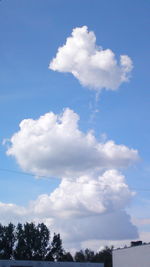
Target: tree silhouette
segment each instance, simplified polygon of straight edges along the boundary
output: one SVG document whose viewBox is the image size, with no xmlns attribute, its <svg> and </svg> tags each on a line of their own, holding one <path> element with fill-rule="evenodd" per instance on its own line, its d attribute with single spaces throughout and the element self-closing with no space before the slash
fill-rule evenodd
<svg viewBox="0 0 150 267">
<path fill-rule="evenodd" d="M 70 252 L 64 252 L 61 260 L 65 262 L 73 262 L 74 261 L 72 256 Z"/>
<path fill-rule="evenodd" d="M 19 223 L 17 226 L 16 231 L 16 246 L 14 252 L 14 258 L 18 260 L 24 260 L 26 257 L 26 248 L 25 235 L 24 230 L 22 226 L 23 225 Z"/>
<path fill-rule="evenodd" d="M 14 230 L 15 228 L 13 224 L 11 223 L 9 223 L 8 226 L 4 226 L 0 225 L 0 258 L 3 259 L 9 259 L 13 258 L 13 250 L 15 242 L 15 235 Z"/>
<path fill-rule="evenodd" d="M 60 234 L 58 234 L 54 233 L 53 239 L 51 245 L 51 254 L 54 260 L 57 261 L 62 261 L 64 253 L 64 251 L 62 247 L 62 241 L 60 237 Z"/>
<path fill-rule="evenodd" d="M 17 238 L 16 244 L 16 248 L 14 252 L 14 255 L 15 259 L 22 260 L 45 260 L 47 254 L 49 250 L 49 243 L 50 233 L 48 229 L 45 224 L 42 223 L 37 225 L 37 226 L 33 223 L 27 223 L 22 226 L 22 224 L 18 224 L 16 231 L 16 240 Z"/>
<path fill-rule="evenodd" d="M 75 253 L 75 261 L 78 262 L 85 262 L 86 261 L 85 256 L 83 250 L 79 250 L 81 251 Z"/>
<path fill-rule="evenodd" d="M 50 240 L 50 232 L 46 225 L 42 223 L 35 225 L 33 222 L 29 223 L 28 222 L 23 225 L 20 222 L 16 227 L 10 222 L 7 227 L 0 224 L 0 259 L 5 259 L 28 260 L 36 260 L 61 261 L 65 261 L 88 262 L 100 262 L 104 263 L 104 267 L 112 267 L 112 253 L 113 247 L 109 248 L 110 247 L 106 247 L 101 251 L 96 253 L 89 249 L 81 250 L 75 253 L 74 260 L 70 252 L 66 252 L 63 248 L 61 239 L 59 234 L 54 233 L 51 243 Z"/>
</svg>

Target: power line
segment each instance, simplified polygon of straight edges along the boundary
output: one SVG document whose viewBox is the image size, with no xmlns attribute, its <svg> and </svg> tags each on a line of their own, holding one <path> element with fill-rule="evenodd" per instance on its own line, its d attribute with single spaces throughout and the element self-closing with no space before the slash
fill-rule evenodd
<svg viewBox="0 0 150 267">
<path fill-rule="evenodd" d="M 53 178 L 51 177 L 39 175 L 35 175 L 35 174 L 25 172 L 13 170 L 4 168 L 0 168 L 0 171 L 4 172 L 8 172 L 22 175 L 28 176 L 32 176 L 36 178 L 37 177 L 41 178 L 54 179 L 52 178 L 58 179 L 54 177 Z"/>
<path fill-rule="evenodd" d="M 37 175 L 30 173 L 20 171 L 12 170 L 13 169 L 0 168 L 0 171 L 3 172 L 8 172 L 17 174 L 21 175 L 30 176 L 37 178 L 36 177 L 40 178 L 51 179 L 57 179 L 59 178 L 46 176 L 42 175 L 44 176 L 40 175 Z M 147 189 L 132 188 L 130 187 L 131 190 L 133 190 L 141 192 L 150 192 L 150 189 L 147 188 Z M 69 180 L 69 182 L 83 184 L 89 184 L 87 183 L 82 183 L 78 181 L 75 181 Z M 95 186 L 100 186 L 97 184 L 91 184 Z"/>
</svg>

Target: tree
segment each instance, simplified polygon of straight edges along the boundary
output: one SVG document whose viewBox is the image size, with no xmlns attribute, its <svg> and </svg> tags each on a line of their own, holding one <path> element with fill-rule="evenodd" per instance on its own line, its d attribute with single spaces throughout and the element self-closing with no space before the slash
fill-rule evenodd
<svg viewBox="0 0 150 267">
<path fill-rule="evenodd" d="M 25 235 L 24 230 L 22 224 L 19 223 L 17 226 L 16 231 L 16 246 L 14 252 L 14 258 L 17 260 L 25 260 L 26 258 L 26 248 Z"/>
<path fill-rule="evenodd" d="M 62 261 L 64 253 L 64 251 L 62 247 L 62 241 L 60 237 L 60 234 L 58 234 L 54 233 L 53 239 L 51 245 L 51 252 L 50 250 L 51 255 L 55 262 L 56 261 Z"/>
<path fill-rule="evenodd" d="M 22 226 L 21 224 L 18 224 L 16 232 L 17 241 L 16 244 L 16 248 L 14 252 L 15 259 L 22 260 L 32 260 L 36 258 L 38 243 L 37 236 L 38 238 L 36 227 L 34 223 L 27 223 Z"/>
<path fill-rule="evenodd" d="M 22 260 L 45 260 L 48 252 L 49 250 L 49 243 L 50 233 L 48 229 L 44 223 L 38 224 L 37 226 L 33 223 L 27 223 L 22 226 L 22 224 L 18 224 L 16 232 L 16 237 L 17 241 L 16 244 L 16 248 L 14 252 L 15 259 Z"/>
<path fill-rule="evenodd" d="M 83 251 L 81 249 L 80 251 L 75 253 L 75 257 L 74 257 L 76 262 L 85 262 L 85 256 Z"/>
<path fill-rule="evenodd" d="M 93 251 L 89 249 L 85 249 L 84 253 L 85 257 L 85 261 L 87 262 L 91 262 L 95 259 L 94 258 L 95 255 Z"/>
<path fill-rule="evenodd" d="M 42 224 L 38 224 L 36 228 L 36 249 L 34 257 L 35 260 L 45 260 L 47 254 L 50 248 L 49 242 L 50 236 L 50 232 L 44 223 L 40 223 Z"/>
<path fill-rule="evenodd" d="M 64 252 L 63 256 L 62 257 L 62 261 L 67 262 L 73 262 L 74 261 L 72 256 L 70 252 Z"/>
<path fill-rule="evenodd" d="M 65 252 L 62 245 L 62 241 L 59 234 L 54 233 L 53 239 L 50 243 L 50 232 L 44 223 L 36 225 L 32 222 L 30 223 L 26 223 L 23 225 L 19 223 L 16 228 L 11 222 L 7 227 L 0 224 L 0 259 L 6 259 L 29 260 L 37 260 L 60 261 L 73 261 L 73 258 L 70 252 Z M 81 250 L 76 253 L 74 258 L 76 262 L 104 262 L 104 267 L 112 267 L 112 253 L 113 247 L 109 248 L 110 247 L 105 247 L 102 251 L 95 253 L 89 249 Z"/>
<path fill-rule="evenodd" d="M 112 253 L 113 247 L 110 248 L 106 246 L 103 250 L 95 254 L 94 261 L 95 262 L 102 262 L 104 263 L 104 267 L 112 267 Z"/>
<path fill-rule="evenodd" d="M 104 263 L 104 267 L 112 267 L 112 251 L 113 247 L 109 248 L 110 247 L 105 247 L 103 250 L 95 254 L 94 251 L 93 251 L 89 249 L 85 249 L 85 251 L 81 250 L 78 252 L 76 252 L 75 257 L 75 261 L 78 262 L 99 262 Z"/>
<path fill-rule="evenodd" d="M 36 228 L 35 224 L 31 222 L 32 223 L 28 223 L 24 224 L 24 234 L 25 248 L 26 260 L 33 260 L 36 253 L 37 248 L 36 239 Z"/>
<path fill-rule="evenodd" d="M 3 227 L 0 223 L 0 259 L 3 259 L 4 249 L 4 225 Z"/>
<path fill-rule="evenodd" d="M 59 234 L 54 233 L 54 235 L 51 244 L 50 241 L 50 232 L 44 223 L 37 224 L 36 226 L 33 222 L 29 223 L 28 222 L 23 225 L 19 222 L 16 228 L 11 222 L 8 226 L 2 226 L 0 223 L 0 259 L 5 259 L 28 260 L 36 260 L 63 261 L 61 260 L 70 261 L 74 260 L 69 252 L 65 252 L 62 246 L 62 241 Z"/>
<path fill-rule="evenodd" d="M 15 231 L 15 226 L 11 223 L 9 223 L 8 226 L 4 226 L 0 225 L 0 258 L 3 259 L 12 259 L 13 257 L 13 252 L 15 241 L 15 234 L 14 229 Z"/>
</svg>

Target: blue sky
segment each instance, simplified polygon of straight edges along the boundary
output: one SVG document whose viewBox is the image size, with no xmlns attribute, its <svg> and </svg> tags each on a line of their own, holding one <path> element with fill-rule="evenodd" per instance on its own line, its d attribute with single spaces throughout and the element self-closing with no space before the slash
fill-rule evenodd
<svg viewBox="0 0 150 267">
<path fill-rule="evenodd" d="M 51 111 L 56 114 L 62 113 L 65 108 L 69 108 L 80 116 L 79 129 L 86 134 L 90 129 L 94 129 L 94 134 L 97 140 L 101 140 L 104 133 L 108 140 L 113 140 L 117 144 L 138 150 L 140 159 L 127 168 L 121 169 L 127 185 L 137 193 L 128 204 L 123 207 L 131 216 L 133 221 L 137 226 L 141 238 L 150 239 L 150 216 L 149 209 L 150 179 L 149 132 L 150 134 L 149 113 L 150 92 L 149 87 L 150 82 L 149 69 L 150 55 L 149 51 L 150 41 L 149 35 L 150 27 L 150 1 L 126 1 L 76 0 L 35 0 L 15 0 L 11 1 L 3 0 L 0 3 L 0 30 L 1 34 L 0 41 L 0 110 L 1 114 L 0 118 L 1 126 L 0 136 L 1 144 L 0 153 L 1 159 L 0 182 L 0 201 L 6 204 L 10 203 L 27 207 L 30 201 L 35 201 L 42 194 L 49 194 L 59 187 L 60 179 L 56 177 L 51 179 L 41 179 L 19 173 L 11 172 L 11 170 L 20 172 L 24 171 L 21 165 L 17 164 L 15 157 L 6 156 L 7 145 L 2 145 L 3 140 L 11 138 L 13 134 L 19 131 L 19 124 L 22 120 L 31 118 L 35 120 L 46 113 Z M 96 90 L 89 90 L 88 86 L 82 86 L 72 74 L 59 72 L 48 69 L 48 65 L 56 55 L 58 48 L 65 44 L 73 29 L 80 28 L 85 25 L 88 27 L 88 31 L 93 31 L 96 37 L 96 45 L 102 46 L 104 50 L 109 48 L 113 51 L 118 62 L 120 55 L 127 55 L 132 59 L 134 67 L 129 81 L 121 84 L 116 91 L 102 89 L 99 98 L 96 103 Z M 2 216 L 8 217 L 7 221 L 14 218 L 2 212 Z M 92 118 L 95 107 L 98 111 Z M 115 242 L 121 238 L 116 235 Z M 1 170 L 7 168 L 10 172 Z M 124 239 L 131 239 L 129 235 Z M 58 231 L 62 230 L 57 226 Z M 30 173 L 30 169 L 25 170 Z"/>
</svg>

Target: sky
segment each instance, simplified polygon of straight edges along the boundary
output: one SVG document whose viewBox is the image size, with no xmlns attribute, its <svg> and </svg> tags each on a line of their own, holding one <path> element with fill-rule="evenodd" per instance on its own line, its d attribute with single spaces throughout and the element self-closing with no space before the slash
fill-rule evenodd
<svg viewBox="0 0 150 267">
<path fill-rule="evenodd" d="M 100 0 L 43 0 L 1 0 L 0 5 L 0 142 L 0 222 L 4 224 L 30 221 L 46 223 L 52 232 L 59 232 L 63 240 L 64 247 L 71 251 L 87 247 L 96 250 L 106 245 L 123 246 L 133 240 L 142 240 L 150 243 L 150 214 L 149 210 L 150 200 L 150 148 L 149 141 L 150 125 L 149 121 L 150 103 L 149 77 L 150 61 L 150 39 L 149 35 L 150 27 L 150 1 Z"/>
</svg>

